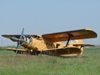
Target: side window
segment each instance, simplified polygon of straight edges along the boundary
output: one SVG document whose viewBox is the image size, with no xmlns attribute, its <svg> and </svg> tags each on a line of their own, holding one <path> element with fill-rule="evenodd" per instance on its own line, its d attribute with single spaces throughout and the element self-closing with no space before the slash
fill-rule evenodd
<svg viewBox="0 0 100 75">
<path fill-rule="evenodd" d="M 60 45 L 61 44 L 56 44 L 56 48 L 58 48 Z"/>
<path fill-rule="evenodd" d="M 54 46 L 52 45 L 54 44 L 46 42 L 46 45 L 50 46 Z"/>
</svg>

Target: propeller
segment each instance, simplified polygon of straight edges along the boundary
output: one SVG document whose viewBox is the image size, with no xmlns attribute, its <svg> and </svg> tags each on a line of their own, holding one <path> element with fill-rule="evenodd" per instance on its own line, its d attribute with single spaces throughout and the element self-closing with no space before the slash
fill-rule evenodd
<svg viewBox="0 0 100 75">
<path fill-rule="evenodd" d="M 17 41 L 16 53 L 18 53 L 18 47 L 19 47 L 21 43 L 28 43 L 28 45 L 31 41 L 31 37 L 28 42 L 28 40 L 25 40 L 23 39 L 24 35 L 24 29 L 23 27 L 21 34 L 19 38 L 15 37 L 12 37 L 12 40 Z M 28 37 L 30 36 L 26 36 Z M 28 39 L 29 38 L 27 38 L 27 39 Z"/>
<path fill-rule="evenodd" d="M 18 48 L 21 42 L 26 42 L 26 41 L 22 39 L 24 35 L 24 29 L 23 27 L 22 32 L 19 39 L 18 38 L 14 38 L 14 39 L 19 42 L 17 42 L 16 53 L 18 52 Z"/>
</svg>

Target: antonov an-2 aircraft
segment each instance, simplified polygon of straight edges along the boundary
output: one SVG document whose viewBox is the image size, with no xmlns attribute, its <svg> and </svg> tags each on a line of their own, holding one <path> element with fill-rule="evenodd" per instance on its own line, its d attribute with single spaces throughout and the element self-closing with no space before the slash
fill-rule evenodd
<svg viewBox="0 0 100 75">
<path fill-rule="evenodd" d="M 82 54 L 83 52 L 83 47 L 86 46 L 93 46 L 95 45 L 88 44 L 84 44 L 82 43 L 82 39 L 96 38 L 97 37 L 97 33 L 90 29 L 89 28 L 76 30 L 70 31 L 61 32 L 46 34 L 40 35 L 42 36 L 36 35 L 24 35 L 24 27 L 21 34 L 22 35 L 1 35 L 4 37 L 8 38 L 14 42 L 17 42 L 17 47 L 15 48 L 8 48 L 8 50 L 11 50 L 18 54 L 28 54 L 26 53 L 33 55 L 43 54 L 55 56 L 77 56 Z M 23 46 L 23 48 L 19 49 L 19 46 Z M 67 43 L 62 43 L 65 41 Z"/>
</svg>

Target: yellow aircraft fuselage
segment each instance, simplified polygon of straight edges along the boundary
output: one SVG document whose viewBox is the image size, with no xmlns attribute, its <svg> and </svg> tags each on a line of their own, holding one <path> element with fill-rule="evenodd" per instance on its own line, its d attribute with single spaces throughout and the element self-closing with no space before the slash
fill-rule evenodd
<svg viewBox="0 0 100 75">
<path fill-rule="evenodd" d="M 47 54 L 49 54 L 49 52 L 51 53 L 51 55 L 55 55 L 56 56 L 56 55 L 59 55 L 63 53 L 62 57 L 64 55 L 64 56 L 67 56 L 69 54 L 69 55 L 75 55 L 76 54 L 76 55 L 82 54 L 83 51 L 83 48 L 81 48 L 81 46 L 73 46 L 73 44 L 82 44 L 82 40 L 77 40 L 77 42 L 70 41 L 69 45 L 67 46 L 67 48 L 73 48 L 73 49 L 69 49 L 65 51 L 65 54 L 63 50 L 62 51 L 60 51 L 60 53 L 56 53 L 57 54 L 51 53 L 52 51 L 51 49 L 60 48 L 64 49 L 65 48 L 66 44 L 62 43 L 62 42 L 51 42 L 47 40 L 44 40 L 43 38 L 37 38 L 36 36 L 35 38 L 31 37 L 31 41 L 29 42 L 29 44 L 23 43 L 20 45 L 23 46 L 24 48 L 27 48 L 28 51 L 30 51 L 31 54 L 38 53 L 38 52 L 44 52 L 44 51 L 48 51 L 49 50 L 49 52 Z M 76 48 L 78 48 L 77 50 Z M 51 50 L 51 52 L 50 51 Z M 25 38 L 26 39 L 26 38 Z M 28 38 L 27 39 L 28 39 Z M 56 52 L 56 51 L 55 51 Z M 22 52 L 21 52 L 22 53 Z M 61 52 L 62 52 L 62 53 Z"/>
</svg>

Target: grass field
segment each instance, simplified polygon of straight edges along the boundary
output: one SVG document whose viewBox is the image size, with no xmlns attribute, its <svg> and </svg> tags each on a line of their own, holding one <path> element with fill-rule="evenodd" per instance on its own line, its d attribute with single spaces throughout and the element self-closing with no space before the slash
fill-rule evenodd
<svg viewBox="0 0 100 75">
<path fill-rule="evenodd" d="M 33 56 L 27 55 L 29 56 L 25 55 L 18 55 L 13 52 L 9 51 L 0 51 L 0 75 L 100 75 L 100 50 L 98 49 L 96 50 L 85 50 L 82 56 L 77 57 L 73 58 L 63 58 L 59 57 L 47 56 Z"/>
</svg>

